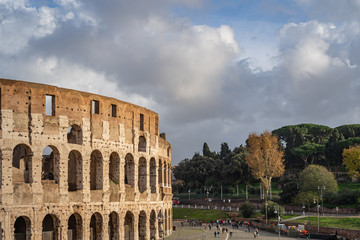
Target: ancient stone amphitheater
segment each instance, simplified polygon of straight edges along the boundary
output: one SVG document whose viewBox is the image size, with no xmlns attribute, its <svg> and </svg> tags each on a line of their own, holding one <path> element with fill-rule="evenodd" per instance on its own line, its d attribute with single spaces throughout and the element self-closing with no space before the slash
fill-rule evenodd
<svg viewBox="0 0 360 240">
<path fill-rule="evenodd" d="M 159 121 L 158 114 L 145 108 L 111 98 L 47 85 L 4 79 L 0 79 L 1 105 L 0 143 L 1 151 L 0 191 L 1 210 L 0 215 L 1 239 L 89 240 L 126 239 L 161 239 L 172 232 L 171 145 L 165 140 L 165 134 L 159 134 Z"/>
</svg>

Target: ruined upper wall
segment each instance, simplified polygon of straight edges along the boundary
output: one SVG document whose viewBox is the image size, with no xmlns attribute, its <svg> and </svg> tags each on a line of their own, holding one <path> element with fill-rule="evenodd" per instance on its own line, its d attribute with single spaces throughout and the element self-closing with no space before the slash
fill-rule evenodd
<svg viewBox="0 0 360 240">
<path fill-rule="evenodd" d="M 133 130 L 136 128 L 141 136 L 144 131 L 150 133 L 150 147 L 157 148 L 155 139 L 159 134 L 158 123 L 159 125 L 159 118 L 157 113 L 142 107 L 112 98 L 99 95 L 42 84 L 6 79 L 0 79 L 0 86 L 1 96 L 0 103 L 1 109 L 12 110 L 15 120 L 13 130 L 17 132 L 29 132 L 29 127 L 28 123 L 30 114 L 43 114 L 43 134 L 48 135 L 54 135 L 58 134 L 59 128 L 59 116 L 66 116 L 70 126 L 75 124 L 82 127 L 83 119 L 89 119 L 91 124 L 91 129 L 92 139 L 101 139 L 103 132 L 103 125 L 105 120 L 109 125 L 109 141 L 118 141 L 122 130 L 126 144 L 133 144 Z M 161 144 L 164 149 L 168 149 L 171 145 L 165 141 L 165 145 Z M 98 114 L 95 106 L 98 102 Z M 48 95 L 48 102 L 46 100 Z"/>
</svg>

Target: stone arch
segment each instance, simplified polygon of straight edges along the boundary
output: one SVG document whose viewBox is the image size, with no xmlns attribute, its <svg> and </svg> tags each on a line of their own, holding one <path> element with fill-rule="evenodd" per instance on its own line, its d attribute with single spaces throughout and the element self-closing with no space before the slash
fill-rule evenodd
<svg viewBox="0 0 360 240">
<path fill-rule="evenodd" d="M 71 150 L 68 156 L 68 191 L 75 191 L 83 189 L 83 175 L 82 156 L 80 152 L 76 150 Z"/>
<path fill-rule="evenodd" d="M 14 239 L 19 240 L 27 240 L 31 238 L 31 221 L 28 217 L 24 216 L 21 216 L 17 217 L 14 223 Z"/>
<path fill-rule="evenodd" d="M 155 158 L 151 158 L 150 161 L 150 185 L 151 193 L 156 193 L 156 176 L 157 178 L 156 169 L 156 163 Z"/>
<path fill-rule="evenodd" d="M 51 145 L 47 145 L 43 150 L 42 155 L 42 174 L 41 179 L 44 180 L 53 180 L 57 184 L 59 183 L 60 171 L 60 156 L 59 152 L 57 148 Z"/>
<path fill-rule="evenodd" d="M 152 210 L 150 216 L 149 220 L 150 230 L 150 240 L 155 240 L 156 238 L 156 214 L 155 210 Z"/>
<path fill-rule="evenodd" d="M 158 234 L 159 238 L 163 238 L 164 236 L 164 216 L 162 212 L 162 211 L 161 209 L 158 213 Z"/>
<path fill-rule="evenodd" d="M 138 171 L 138 185 L 140 193 L 142 193 L 146 191 L 147 187 L 147 163 L 145 158 L 143 157 L 142 156 L 139 160 Z"/>
<path fill-rule="evenodd" d="M 138 147 L 138 151 L 141 152 L 146 152 L 147 145 L 146 140 L 147 139 L 143 136 L 140 136 L 139 138 Z"/>
<path fill-rule="evenodd" d="M 119 155 L 115 152 L 114 152 L 110 154 L 109 171 L 109 180 L 114 183 L 118 185 L 119 184 L 120 176 L 120 159 Z"/>
<path fill-rule="evenodd" d="M 68 143 L 77 144 L 82 145 L 83 141 L 83 136 L 81 127 L 75 124 L 74 124 L 69 127 L 67 135 L 67 139 Z"/>
<path fill-rule="evenodd" d="M 15 146 L 13 150 L 12 169 L 13 182 L 16 183 L 31 183 L 32 181 L 32 160 L 33 154 L 30 148 L 30 147 L 25 144 L 19 144 Z"/>
<path fill-rule="evenodd" d="M 129 153 L 128 153 L 125 158 L 125 162 L 124 169 L 125 174 L 124 178 L 125 184 L 128 184 L 132 186 L 130 187 L 134 187 L 135 185 L 135 167 L 134 160 L 133 156 Z"/>
<path fill-rule="evenodd" d="M 101 152 L 99 150 L 95 150 L 91 153 L 90 162 L 90 190 L 102 190 L 103 186 L 103 160 Z"/>
<path fill-rule="evenodd" d="M 70 240 L 82 240 L 83 231 L 82 218 L 79 213 L 75 213 L 71 215 L 68 220 L 68 226 L 67 239 Z"/>
<path fill-rule="evenodd" d="M 147 223 L 146 219 L 146 215 L 145 211 L 141 211 L 139 215 L 138 228 L 139 240 L 145 240 L 146 238 L 146 221 Z"/>
<path fill-rule="evenodd" d="M 163 167 L 161 159 L 159 160 L 158 175 L 158 183 L 161 187 L 163 184 Z"/>
<path fill-rule="evenodd" d="M 125 216 L 124 225 L 124 232 L 125 240 L 135 240 L 134 231 L 134 215 L 129 211 L 128 210 Z"/>
<path fill-rule="evenodd" d="M 42 222 L 42 239 L 57 240 L 59 239 L 58 234 L 59 236 L 59 221 L 57 217 L 55 215 L 51 214 L 47 214 L 44 218 Z"/>
<path fill-rule="evenodd" d="M 109 240 L 115 240 L 119 239 L 119 216 L 117 212 L 114 211 L 110 213 L 109 217 L 108 228 L 109 236 Z"/>
<path fill-rule="evenodd" d="M 103 220 L 102 216 L 100 213 L 96 212 L 91 216 L 90 223 L 90 240 L 102 240 L 102 238 L 103 232 L 102 234 Z"/>
</svg>

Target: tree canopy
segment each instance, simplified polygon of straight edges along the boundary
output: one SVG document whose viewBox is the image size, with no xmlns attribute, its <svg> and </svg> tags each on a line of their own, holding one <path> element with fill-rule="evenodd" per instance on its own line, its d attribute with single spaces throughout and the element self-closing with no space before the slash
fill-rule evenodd
<svg viewBox="0 0 360 240">
<path fill-rule="evenodd" d="M 249 136 L 247 141 L 248 145 L 248 153 L 246 156 L 246 162 L 251 170 L 252 174 L 255 179 L 259 179 L 264 186 L 267 194 L 268 193 L 271 185 L 272 178 L 279 177 L 284 173 L 285 167 L 283 163 L 284 161 L 284 155 L 283 151 L 279 147 L 278 138 L 274 135 L 267 131 L 261 134 L 251 133 Z"/>
<path fill-rule="evenodd" d="M 360 146 L 353 146 L 348 149 L 344 149 L 343 154 L 343 163 L 348 171 L 349 176 L 351 177 L 356 176 L 356 177 L 360 177 Z"/>
</svg>

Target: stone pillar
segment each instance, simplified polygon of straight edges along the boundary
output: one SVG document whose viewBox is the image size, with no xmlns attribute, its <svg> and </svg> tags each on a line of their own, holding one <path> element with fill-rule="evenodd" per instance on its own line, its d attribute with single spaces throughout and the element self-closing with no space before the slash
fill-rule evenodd
<svg viewBox="0 0 360 240">
<path fill-rule="evenodd" d="M 33 204 L 40 204 L 43 202 L 43 198 L 42 193 L 43 195 L 43 189 L 41 181 L 42 165 L 42 150 L 37 150 L 39 151 L 35 152 L 32 158 L 29 162 L 29 168 L 31 169 L 30 176 L 30 182 L 32 187 L 33 197 Z"/>
<path fill-rule="evenodd" d="M 84 212 L 86 213 L 84 213 L 83 224 L 83 238 L 84 240 L 86 239 L 90 239 L 90 227 L 91 213 Z"/>
<path fill-rule="evenodd" d="M 124 228 L 125 214 L 127 214 L 122 212 L 120 213 L 119 214 L 119 240 L 124 240 L 125 238 Z"/>
<path fill-rule="evenodd" d="M 59 175 L 60 173 L 59 180 L 59 192 L 60 202 L 65 203 L 63 202 L 68 202 L 68 160 L 67 156 L 60 155 L 61 157 L 59 160 Z"/>
<path fill-rule="evenodd" d="M 103 221 L 102 234 L 103 232 L 102 236 L 102 240 L 109 240 L 109 230 L 108 226 L 109 222 L 109 214 L 104 214 L 103 217 Z"/>
<path fill-rule="evenodd" d="M 103 157 L 102 161 L 103 167 L 103 201 L 104 203 L 108 203 L 110 199 L 110 194 L 109 177 L 109 168 L 110 156 L 108 152 L 104 153 L 103 152 Z"/>
<path fill-rule="evenodd" d="M 146 216 L 145 224 L 146 226 L 146 234 L 145 238 L 146 240 L 150 240 L 150 217 L 151 211 L 147 213 Z"/>
<path fill-rule="evenodd" d="M 138 229 L 139 227 L 138 228 L 139 224 L 139 212 L 135 212 L 133 213 L 134 215 L 134 232 L 133 230 L 134 234 L 134 239 L 138 239 L 139 233 Z"/>
<path fill-rule="evenodd" d="M 6 149 L 2 148 L 2 153 L 1 160 L 0 165 L 1 163 L 1 170 L 0 168 L 1 174 L 1 191 L 2 195 L 1 196 L 2 204 L 6 206 L 7 205 L 11 205 L 13 202 L 13 191 L 12 170 L 12 149 Z"/>
<path fill-rule="evenodd" d="M 125 200 L 125 157 L 120 157 L 120 173 L 119 177 L 120 193 L 120 202 L 124 202 Z"/>
<path fill-rule="evenodd" d="M 139 200 L 140 195 L 139 188 L 139 170 L 138 172 L 139 164 L 139 156 L 140 155 L 136 154 L 134 156 L 134 187 L 135 197 L 135 201 L 138 202 Z"/>
<path fill-rule="evenodd" d="M 83 197 L 83 201 L 86 202 L 90 202 L 91 197 L 90 188 L 90 156 L 87 152 L 86 155 L 84 152 L 83 159 Z"/>
</svg>

